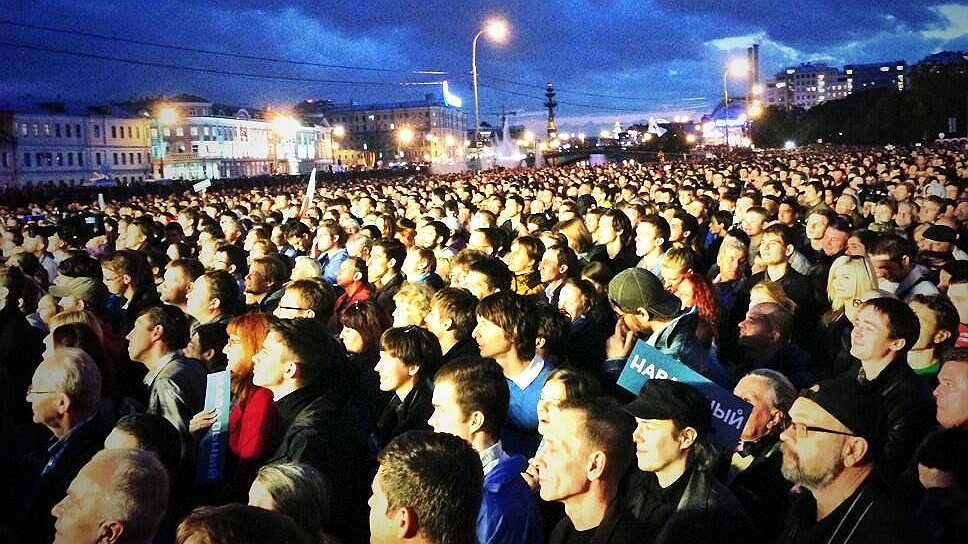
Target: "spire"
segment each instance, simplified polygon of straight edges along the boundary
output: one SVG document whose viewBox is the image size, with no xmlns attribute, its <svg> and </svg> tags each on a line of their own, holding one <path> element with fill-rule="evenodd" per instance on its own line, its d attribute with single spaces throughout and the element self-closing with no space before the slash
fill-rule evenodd
<svg viewBox="0 0 968 544">
<path fill-rule="evenodd" d="M 557 138 L 557 131 L 555 119 L 555 110 L 558 104 L 555 98 L 556 93 L 554 91 L 552 83 L 548 82 L 546 86 L 546 90 L 545 95 L 547 99 L 544 103 L 544 105 L 548 110 L 547 134 L 549 141 Z"/>
</svg>

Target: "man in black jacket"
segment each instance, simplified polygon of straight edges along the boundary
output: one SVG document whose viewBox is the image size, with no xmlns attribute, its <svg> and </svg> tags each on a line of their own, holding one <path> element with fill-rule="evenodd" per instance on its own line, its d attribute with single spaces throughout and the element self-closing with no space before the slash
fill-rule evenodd
<svg viewBox="0 0 968 544">
<path fill-rule="evenodd" d="M 697 390 L 681 382 L 661 379 L 649 379 L 634 400 L 625 409 L 636 418 L 637 426 L 633 434 L 639 472 L 633 475 L 629 487 L 628 508 L 643 526 L 647 541 L 660 544 L 686 542 L 712 544 L 746 542 L 754 535 L 751 524 L 734 495 L 711 475 L 710 468 L 715 454 L 707 439 L 712 427 L 709 401 Z"/>
<path fill-rule="evenodd" d="M 782 472 L 785 478 L 803 489 L 794 501 L 778 542 L 784 544 L 825 542 L 843 544 L 928 542 L 927 537 L 918 533 L 910 510 L 905 511 L 905 504 L 894 496 L 876 470 L 874 460 L 884 429 L 881 422 L 883 413 L 877 394 L 850 376 L 822 382 L 803 392 L 790 409 L 791 425 L 781 434 Z"/>
<path fill-rule="evenodd" d="M 888 473 L 899 474 L 908 466 L 926 433 L 934 424 L 935 407 L 930 391 L 907 364 L 905 355 L 918 339 L 920 326 L 917 316 L 905 302 L 892 298 L 877 298 L 867 301 L 858 311 L 851 339 L 851 354 L 861 362 L 848 373 L 856 377 L 880 396 L 885 410 L 885 438 L 882 452 L 882 466 Z"/>
<path fill-rule="evenodd" d="M 309 464 L 322 472 L 333 486 L 333 512 L 333 518 L 345 520 L 338 535 L 346 542 L 361 542 L 365 524 L 365 446 L 357 417 L 350 402 L 347 385 L 334 360 L 337 353 L 337 343 L 315 320 L 303 318 L 288 320 L 271 318 L 269 332 L 260 351 L 253 358 L 253 383 L 271 390 L 281 419 L 282 442 L 266 462 L 289 462 Z"/>
</svg>

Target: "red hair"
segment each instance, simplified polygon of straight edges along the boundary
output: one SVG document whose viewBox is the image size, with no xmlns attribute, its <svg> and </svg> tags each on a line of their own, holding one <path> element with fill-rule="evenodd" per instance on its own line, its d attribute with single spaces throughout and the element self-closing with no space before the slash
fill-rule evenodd
<svg viewBox="0 0 968 544">
<path fill-rule="evenodd" d="M 236 403 L 243 406 L 248 396 L 252 393 L 256 386 L 252 383 L 253 369 L 252 357 L 260 351 L 269 331 L 268 316 L 261 313 L 249 313 L 231 319 L 227 325 L 227 333 L 231 336 L 235 336 L 239 338 L 242 351 L 242 356 L 239 365 L 239 371 L 231 373 L 231 394 Z"/>
<path fill-rule="evenodd" d="M 707 325 L 710 329 L 714 338 L 718 338 L 717 316 L 719 307 L 714 285 L 708 278 L 703 275 L 690 271 L 685 273 L 681 281 L 690 283 L 693 291 L 693 301 L 699 312 L 699 316 Z"/>
</svg>

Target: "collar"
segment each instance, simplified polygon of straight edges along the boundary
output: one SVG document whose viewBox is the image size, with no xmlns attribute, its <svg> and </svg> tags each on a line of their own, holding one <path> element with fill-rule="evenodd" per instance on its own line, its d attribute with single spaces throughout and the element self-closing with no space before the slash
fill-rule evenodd
<svg viewBox="0 0 968 544">
<path fill-rule="evenodd" d="M 491 446 L 479 453 L 483 468 L 484 475 L 487 476 L 500 462 L 510 457 L 504 452 L 500 439 Z"/>
<path fill-rule="evenodd" d="M 48 460 L 41 472 L 45 474 L 58 462 L 70 440 L 78 434 L 82 428 L 88 426 L 97 415 L 97 412 L 96 412 L 77 425 L 73 427 L 63 436 L 53 440 L 48 449 Z"/>
<path fill-rule="evenodd" d="M 545 365 L 545 361 L 540 357 L 536 355 L 525 369 L 518 375 L 508 379 L 520 389 L 523 390 L 530 386 L 542 371 Z"/>
<path fill-rule="evenodd" d="M 171 351 L 160 358 L 154 370 L 153 370 L 146 375 L 143 381 L 144 384 L 150 387 L 153 382 L 165 367 L 176 358 L 179 352 L 177 351 Z"/>
</svg>

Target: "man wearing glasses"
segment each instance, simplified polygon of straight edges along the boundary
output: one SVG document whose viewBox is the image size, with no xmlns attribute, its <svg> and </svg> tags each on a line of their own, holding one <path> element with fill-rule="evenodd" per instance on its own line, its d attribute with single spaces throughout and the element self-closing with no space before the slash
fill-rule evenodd
<svg viewBox="0 0 968 544">
<path fill-rule="evenodd" d="M 790 409 L 791 425 L 781 433 L 782 474 L 789 481 L 802 489 L 796 497 L 777 543 L 828 542 L 832 543 L 875 542 L 923 542 L 927 540 L 919 535 L 911 515 L 903 509 L 903 502 L 894 496 L 876 469 L 875 460 L 883 435 L 883 415 L 880 400 L 875 393 L 849 376 L 822 382 L 803 392 Z"/>
</svg>

